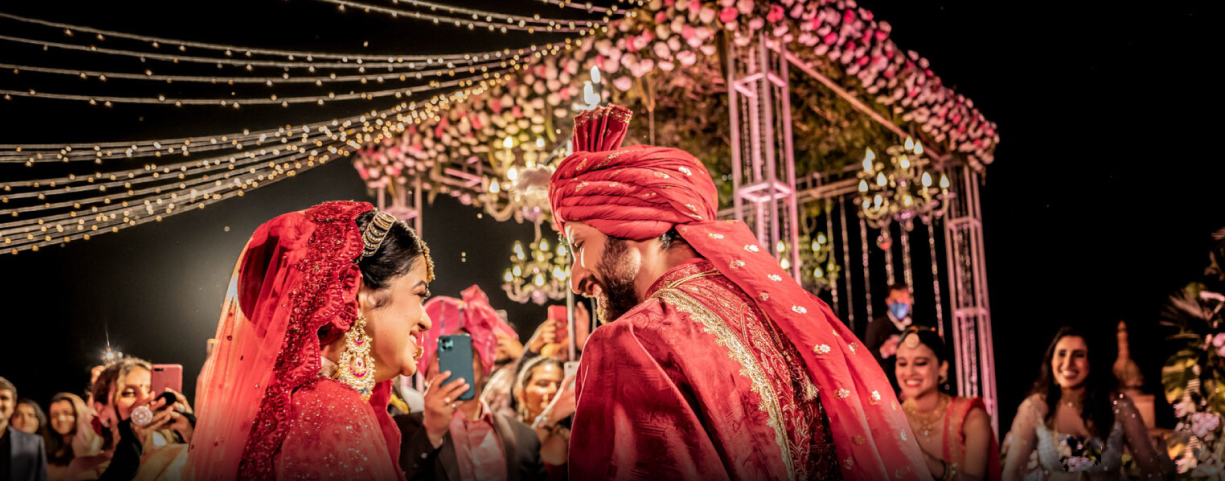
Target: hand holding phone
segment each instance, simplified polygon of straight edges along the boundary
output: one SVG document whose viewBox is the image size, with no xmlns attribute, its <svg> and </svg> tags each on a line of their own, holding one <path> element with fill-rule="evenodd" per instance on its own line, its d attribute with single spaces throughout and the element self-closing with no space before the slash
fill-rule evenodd
<svg viewBox="0 0 1225 481">
<path fill-rule="evenodd" d="M 438 348 L 439 372 L 451 371 L 452 375 L 447 382 L 451 382 L 457 379 L 463 379 L 468 384 L 469 388 L 454 400 L 467 401 L 475 398 L 475 385 L 474 362 L 471 337 L 467 334 L 441 335 L 438 340 Z"/>
</svg>

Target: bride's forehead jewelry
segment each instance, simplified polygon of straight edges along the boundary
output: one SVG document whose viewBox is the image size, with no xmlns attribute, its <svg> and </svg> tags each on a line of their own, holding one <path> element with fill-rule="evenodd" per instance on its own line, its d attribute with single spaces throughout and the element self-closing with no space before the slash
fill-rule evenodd
<svg viewBox="0 0 1225 481">
<path fill-rule="evenodd" d="M 376 209 L 373 218 L 363 231 L 362 238 L 364 246 L 361 255 L 356 259 L 355 263 L 360 263 L 362 260 L 371 256 L 378 250 L 390 229 L 396 223 L 396 218 L 390 214 Z"/>
</svg>

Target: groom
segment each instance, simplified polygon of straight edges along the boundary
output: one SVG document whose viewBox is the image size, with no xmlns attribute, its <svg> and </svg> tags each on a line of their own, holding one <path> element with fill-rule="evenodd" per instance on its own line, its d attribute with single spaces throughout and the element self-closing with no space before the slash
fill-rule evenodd
<svg viewBox="0 0 1225 481">
<path fill-rule="evenodd" d="M 581 114 L 575 123 L 575 154 L 561 162 L 550 183 L 550 200 L 556 225 L 569 242 L 574 259 L 571 287 L 579 294 L 598 298 L 601 327 L 588 338 L 579 372 L 569 468 L 571 479 L 776 479 L 931 479 L 904 416 L 878 364 L 825 305 L 798 285 L 741 222 L 716 221 L 717 191 L 703 164 L 685 151 L 648 146 L 620 147 L 631 112 L 614 105 Z"/>
</svg>

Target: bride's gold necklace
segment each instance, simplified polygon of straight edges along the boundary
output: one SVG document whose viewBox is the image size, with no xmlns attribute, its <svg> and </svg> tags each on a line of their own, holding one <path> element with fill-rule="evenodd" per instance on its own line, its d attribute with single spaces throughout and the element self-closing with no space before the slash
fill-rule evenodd
<svg viewBox="0 0 1225 481">
<path fill-rule="evenodd" d="M 950 397 L 941 393 L 938 399 L 937 404 L 934 410 L 924 413 L 917 412 L 917 403 L 912 399 L 908 400 L 903 403 L 903 408 L 909 420 L 913 423 L 918 425 L 916 433 L 928 440 L 935 430 L 939 422 L 942 421 L 947 411 L 947 408 L 950 401 Z"/>
</svg>

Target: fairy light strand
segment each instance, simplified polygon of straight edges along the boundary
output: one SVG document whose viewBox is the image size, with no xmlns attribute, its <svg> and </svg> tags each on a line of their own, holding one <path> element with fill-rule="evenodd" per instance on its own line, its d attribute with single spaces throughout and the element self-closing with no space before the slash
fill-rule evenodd
<svg viewBox="0 0 1225 481">
<path fill-rule="evenodd" d="M 424 92 L 461 84 L 484 76 L 477 75 L 435 84 L 366 92 L 309 96 L 281 97 L 275 96 L 256 98 L 228 98 L 216 99 L 194 98 L 173 98 L 162 96 L 150 98 L 88 95 L 41 92 L 31 89 L 27 91 L 0 89 L 0 95 L 19 97 L 33 97 L 66 100 L 84 101 L 96 105 L 105 103 L 171 105 L 177 106 L 196 105 L 210 105 L 237 108 L 243 105 L 273 105 L 312 104 L 323 105 L 329 102 L 357 100 L 372 100 L 377 98 L 410 96 L 416 93 Z M 509 70 L 499 71 L 504 73 Z"/>
<path fill-rule="evenodd" d="M 43 40 L 36 40 L 4 35 L 0 35 L 0 40 L 44 47 L 130 57 L 148 60 L 168 61 L 174 63 L 183 62 L 238 66 L 243 67 L 265 67 L 310 69 L 327 68 L 344 68 L 355 69 L 382 68 L 392 71 L 400 69 L 412 69 L 428 67 L 430 61 L 437 63 L 458 60 L 438 57 L 425 60 L 426 65 L 419 65 L 420 61 L 404 62 L 393 61 L 371 62 L 359 61 L 343 62 L 278 61 L 268 60 L 203 57 L 195 56 L 142 52 L 93 46 L 88 46 Z M 471 56 L 463 61 L 474 61 L 489 55 L 495 58 L 501 58 L 507 55 L 506 50 Z M 529 49 L 516 49 L 521 56 Z M 562 42 L 556 42 L 549 45 L 557 45 Z"/>
<path fill-rule="evenodd" d="M 64 152 L 70 154 L 74 151 L 92 151 L 100 155 L 106 148 L 105 157 L 111 157 L 115 153 L 114 149 L 131 149 L 137 151 L 150 148 L 161 149 L 161 145 L 183 145 L 207 143 L 217 143 L 218 137 L 224 142 L 229 137 L 231 142 L 235 140 L 247 140 L 284 131 L 286 127 L 254 132 L 247 130 L 240 134 L 232 134 L 156 140 L 107 142 L 88 144 L 0 144 L 0 155 L 20 157 L 6 162 L 24 162 L 28 165 L 46 162 L 58 162 L 66 158 L 70 161 L 74 160 L 90 160 L 100 162 L 101 157 L 96 159 L 93 155 L 85 158 L 77 159 L 65 156 Z M 344 119 L 334 119 L 296 127 L 289 127 L 290 130 L 303 129 L 312 130 L 338 126 L 347 127 L 350 122 L 361 121 L 368 116 L 383 118 L 406 111 L 418 112 L 417 103 L 401 102 L 398 106 L 382 111 L 372 111 L 368 114 L 357 115 Z M 503 76 L 498 72 L 493 74 L 491 79 L 481 80 L 480 90 L 503 83 L 510 76 Z M 437 102 L 440 96 L 436 96 L 432 99 L 420 102 L 421 107 L 427 109 L 430 104 Z M 59 151 L 54 158 L 50 158 L 51 153 L 39 150 Z M 521 62 L 515 65 L 516 71 L 525 64 Z M 532 47 L 533 53 L 545 50 Z M 555 45 L 550 48 L 555 51 L 559 47 Z M 575 45 L 582 46 L 581 39 Z M 2 156 L 0 162 L 5 162 Z"/>
<path fill-rule="evenodd" d="M 530 34 L 539 32 L 564 33 L 575 33 L 586 34 L 593 29 L 604 25 L 605 21 L 577 20 L 564 20 L 560 23 L 544 25 L 527 25 L 525 21 L 518 23 L 498 23 L 476 19 L 461 19 L 419 12 L 398 9 L 368 4 L 347 0 L 317 0 L 322 2 L 335 4 L 343 11 L 346 6 L 369 12 L 377 12 L 391 15 L 396 18 L 402 17 L 411 19 L 430 20 L 437 24 L 445 23 L 456 27 L 472 29 L 479 27 L 493 31 L 497 30 L 504 33 L 509 30 L 524 31 Z"/>
<path fill-rule="evenodd" d="M 400 55 L 350 54 L 257 48 L 146 36 L 36 19 L 0 12 L 0 18 L 52 27 L 72 32 L 79 32 L 151 43 L 157 49 L 163 45 L 189 47 L 224 52 L 228 51 L 236 55 L 261 55 L 297 58 L 346 59 L 352 60 L 398 62 L 416 62 L 441 59 L 448 60 L 461 60 L 484 55 L 492 55 L 497 51 L 434 55 Z"/>
<path fill-rule="evenodd" d="M 440 76 L 449 72 L 471 68 L 479 69 L 483 71 L 506 61 L 498 59 L 478 63 L 408 72 L 383 74 L 379 73 L 368 73 L 352 75 L 300 76 L 292 76 L 286 73 L 280 76 L 253 76 L 245 77 L 169 75 L 153 74 L 151 71 L 144 73 L 111 72 L 43 67 L 37 66 L 0 63 L 0 69 L 19 72 L 25 71 L 105 80 L 116 79 L 165 82 L 170 83 L 176 82 L 222 84 L 264 84 L 268 86 L 279 84 L 375 82 L 416 80 L 428 76 Z"/>
</svg>

